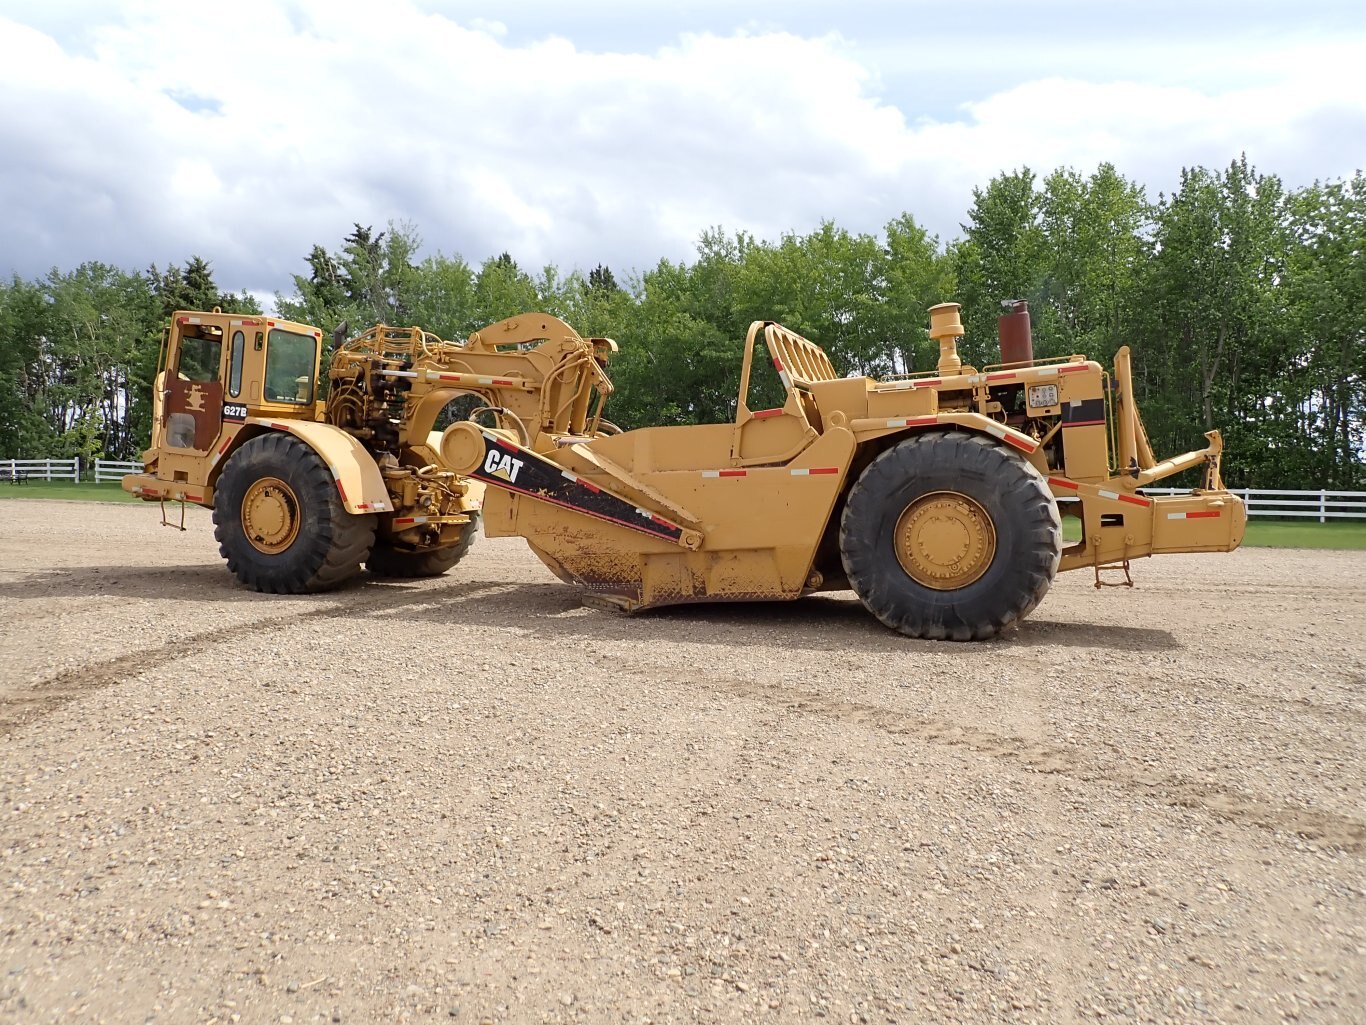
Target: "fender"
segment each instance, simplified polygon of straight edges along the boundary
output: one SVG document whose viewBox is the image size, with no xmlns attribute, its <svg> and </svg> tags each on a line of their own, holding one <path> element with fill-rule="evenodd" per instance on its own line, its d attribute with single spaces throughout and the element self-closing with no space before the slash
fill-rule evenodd
<svg viewBox="0 0 1366 1025">
<path fill-rule="evenodd" d="M 904 417 L 855 419 L 848 424 L 860 443 L 896 433 L 906 433 L 942 426 L 955 426 L 996 438 L 1016 450 L 1043 473 L 1047 474 L 1047 466 L 1039 449 L 1039 443 L 1030 436 L 976 412 L 954 411 Z"/>
<path fill-rule="evenodd" d="M 297 436 L 318 454 L 331 471 L 346 510 L 351 513 L 359 514 L 394 511 L 382 476 L 371 454 L 353 437 L 337 427 L 324 423 L 297 420 L 250 417 L 245 423 L 272 430 L 286 432 Z"/>
</svg>

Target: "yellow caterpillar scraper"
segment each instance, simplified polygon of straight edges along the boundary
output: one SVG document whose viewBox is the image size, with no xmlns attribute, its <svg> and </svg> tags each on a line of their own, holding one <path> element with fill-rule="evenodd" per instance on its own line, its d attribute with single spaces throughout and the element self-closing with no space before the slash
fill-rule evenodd
<svg viewBox="0 0 1366 1025">
<path fill-rule="evenodd" d="M 1242 541 L 1246 510 L 1220 481 L 1220 436 L 1211 431 L 1207 448 L 1161 462 L 1154 458 L 1135 405 L 1127 349 L 1119 352 L 1113 376 L 1082 356 L 1035 362 L 1030 351 L 1027 311 L 1020 302 L 1002 320 L 1003 365 L 980 370 L 961 364 L 956 345 L 963 332 L 956 303 L 931 308 L 931 335 L 941 347 L 936 371 L 884 380 L 839 376 L 820 347 L 772 322 L 755 322 L 746 336 L 735 422 L 619 431 L 603 418 L 613 341 L 582 337 L 557 318 L 532 312 L 486 327 L 458 345 L 413 328 L 376 327 L 336 347 L 326 401 L 315 398 L 321 333 L 305 325 L 212 312 L 175 315 L 158 381 L 157 423 L 144 474 L 125 478 L 125 488 L 148 499 L 196 502 L 213 508 L 221 549 L 238 579 L 259 589 L 292 593 L 334 587 L 366 566 L 380 575 L 433 575 L 449 569 L 472 544 L 480 513 L 488 536 L 520 535 L 559 578 L 626 610 L 689 602 L 794 599 L 813 592 L 851 588 L 882 623 L 909 636 L 966 640 L 993 636 L 1031 612 L 1061 569 L 1127 570 L 1130 559 L 1167 552 L 1231 551 Z M 1204 467 L 1203 487 L 1179 496 L 1145 496 L 1143 486 L 1192 467 Z M 749 389 L 761 371 L 777 374 L 785 401 L 777 408 L 752 410 Z M 472 393 L 482 405 L 470 418 L 435 433 L 437 415 L 451 400 Z M 1063 547 L 1060 509 L 1080 520 L 1081 540 Z"/>
</svg>

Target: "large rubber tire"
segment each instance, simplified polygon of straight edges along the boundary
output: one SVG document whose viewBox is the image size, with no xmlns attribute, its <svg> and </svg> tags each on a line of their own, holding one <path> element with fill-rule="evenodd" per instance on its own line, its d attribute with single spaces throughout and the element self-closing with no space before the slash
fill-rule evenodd
<svg viewBox="0 0 1366 1025">
<path fill-rule="evenodd" d="M 850 584 L 865 606 L 885 625 L 910 637 L 967 641 L 992 637 L 1018 622 L 1038 605 L 1056 576 L 1062 549 L 1060 516 L 1043 476 L 1027 461 L 990 438 L 961 431 L 914 436 L 881 453 L 863 472 L 850 491 L 840 526 L 840 553 Z M 980 558 L 976 578 L 954 587 L 951 570 L 943 570 L 948 580 L 929 587 L 912 576 L 898 554 L 897 529 L 905 517 L 936 500 L 973 509 L 972 517 L 989 519 L 994 538 L 994 554 Z M 946 535 L 952 541 L 969 531 L 951 525 Z M 934 540 L 932 527 L 922 536 Z M 933 552 L 930 559 L 945 557 Z"/>
<path fill-rule="evenodd" d="M 366 565 L 370 572 L 378 576 L 393 578 L 422 578 L 442 575 L 458 563 L 471 548 L 478 536 L 479 514 L 473 513 L 470 523 L 464 526 L 461 537 L 456 544 L 436 549 L 409 551 L 394 548 L 381 541 L 377 542 L 370 555 Z"/>
<path fill-rule="evenodd" d="M 356 576 L 375 542 L 376 516 L 351 514 L 344 507 L 331 472 L 320 456 L 307 444 L 293 435 L 274 431 L 247 441 L 230 458 L 219 480 L 214 498 L 215 535 L 229 569 L 241 582 L 258 591 L 283 594 L 311 593 L 334 589 Z M 268 478 L 284 483 L 290 493 L 289 514 L 296 530 L 277 552 L 264 552 L 248 538 L 244 526 L 244 498 Z"/>
</svg>

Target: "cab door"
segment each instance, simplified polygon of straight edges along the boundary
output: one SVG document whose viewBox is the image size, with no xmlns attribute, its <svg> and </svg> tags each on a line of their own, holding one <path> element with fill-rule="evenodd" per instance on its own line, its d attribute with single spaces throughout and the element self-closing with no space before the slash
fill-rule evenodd
<svg viewBox="0 0 1366 1025">
<path fill-rule="evenodd" d="M 224 342 L 225 325 L 208 322 L 209 318 L 178 315 L 174 325 L 167 369 L 163 373 L 160 387 L 163 400 L 163 414 L 159 428 L 163 433 L 161 440 L 166 448 L 188 452 L 207 453 L 222 431 L 226 354 Z"/>
</svg>

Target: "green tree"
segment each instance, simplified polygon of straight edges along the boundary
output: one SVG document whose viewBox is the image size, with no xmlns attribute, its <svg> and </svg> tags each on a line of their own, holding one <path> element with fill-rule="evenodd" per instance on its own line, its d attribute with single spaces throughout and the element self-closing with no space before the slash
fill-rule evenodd
<svg viewBox="0 0 1366 1025">
<path fill-rule="evenodd" d="M 117 458 L 129 458 L 138 450 L 130 410 L 140 399 L 141 384 L 131 374 L 141 348 L 155 329 L 158 308 L 146 278 L 99 263 L 87 263 L 68 273 L 51 272 L 40 286 L 45 305 L 38 327 L 33 407 L 50 431 L 49 454 L 81 457 L 84 465 L 101 455 Z"/>
<path fill-rule="evenodd" d="M 372 227 L 355 224 L 335 254 L 315 244 L 307 258 L 309 275 L 294 275 L 294 295 L 275 294 L 276 309 L 287 319 L 320 327 L 326 336 L 344 320 L 357 332 L 379 323 L 408 326 L 412 321 L 413 309 L 411 295 L 418 271 L 413 262 L 422 242 L 411 225 L 390 223 L 387 230 L 375 234 Z"/>
<path fill-rule="evenodd" d="M 499 256 L 485 260 L 474 279 L 473 312 L 478 326 L 494 323 L 519 313 L 538 309 L 542 298 L 536 283 L 517 264 L 507 252 Z"/>
<path fill-rule="evenodd" d="M 1053 354 L 1082 353 L 1107 362 L 1130 335 L 1128 320 L 1135 294 L 1135 276 L 1142 261 L 1149 213 L 1143 189 L 1119 175 L 1111 164 L 1103 164 L 1087 179 L 1071 169 L 1058 169 L 1044 181 L 1041 199 L 1041 224 L 1046 240 L 1045 321 L 1055 335 L 1048 341 Z"/>
<path fill-rule="evenodd" d="M 998 349 L 996 323 L 1004 300 L 1019 299 L 1030 301 L 1034 322 L 1036 355 L 1053 354 L 1054 319 L 1045 302 L 1049 258 L 1047 237 L 1042 224 L 1043 196 L 1035 187 L 1035 174 L 1027 168 L 994 177 L 985 189 L 975 188 L 963 239 L 951 249 L 963 312 L 966 335 L 960 350 L 965 360 L 979 367 L 997 360 Z"/>
<path fill-rule="evenodd" d="M 904 213 L 885 227 L 886 252 L 882 303 L 868 313 L 894 372 L 903 373 L 934 369 L 939 349 L 928 337 L 928 308 L 943 302 L 956 301 L 956 280 L 953 262 L 940 245 L 938 238 L 927 233 L 909 213 Z"/>
<path fill-rule="evenodd" d="M 1290 312 L 1290 338 L 1296 341 L 1283 365 L 1291 372 L 1292 380 L 1281 399 L 1283 408 L 1293 409 L 1305 440 L 1304 470 L 1292 478 L 1339 490 L 1366 487 L 1363 456 L 1366 451 L 1366 179 L 1359 170 L 1351 179 L 1313 185 L 1290 195 L 1291 229 L 1295 239 L 1286 270 L 1287 307 Z"/>
<path fill-rule="evenodd" d="M 45 377 L 43 352 L 48 305 L 42 290 L 38 285 L 25 282 L 14 276 L 8 284 L 0 284 L 0 458 L 37 458 L 50 454 L 55 431 L 38 411 L 38 401 Z"/>
<path fill-rule="evenodd" d="M 1231 478 L 1269 487 L 1284 473 L 1273 468 L 1290 439 L 1267 437 L 1266 403 L 1284 372 L 1284 293 L 1280 283 L 1288 253 L 1284 192 L 1278 178 L 1260 174 L 1241 157 L 1220 174 L 1200 167 L 1183 170 L 1177 193 L 1159 198 L 1142 280 L 1141 316 L 1134 323 L 1143 340 L 1136 353 L 1141 402 L 1156 449 L 1179 452 L 1199 445 L 1201 433 L 1221 426 L 1227 437 Z"/>
</svg>

